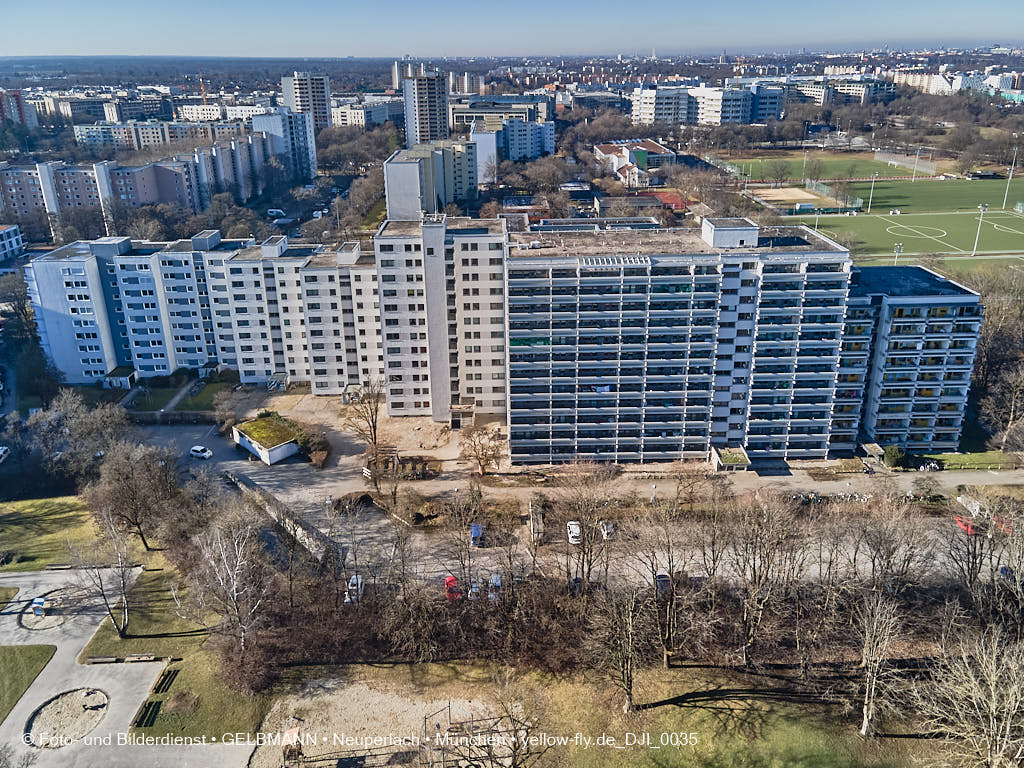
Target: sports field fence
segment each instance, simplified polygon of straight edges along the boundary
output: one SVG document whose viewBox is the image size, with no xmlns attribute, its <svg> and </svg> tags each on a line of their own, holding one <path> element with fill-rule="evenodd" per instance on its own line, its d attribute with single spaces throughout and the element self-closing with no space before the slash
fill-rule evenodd
<svg viewBox="0 0 1024 768">
<path fill-rule="evenodd" d="M 935 175 L 937 171 L 937 165 L 934 161 L 923 160 L 914 154 L 909 155 L 882 150 L 875 150 L 874 157 L 876 161 L 884 162 L 891 166 L 914 170 L 916 165 L 917 174 L 921 175 Z"/>
</svg>

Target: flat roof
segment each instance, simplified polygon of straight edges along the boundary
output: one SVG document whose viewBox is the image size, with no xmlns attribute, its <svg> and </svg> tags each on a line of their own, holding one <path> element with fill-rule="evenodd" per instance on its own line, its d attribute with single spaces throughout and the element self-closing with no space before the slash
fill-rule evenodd
<svg viewBox="0 0 1024 768">
<path fill-rule="evenodd" d="M 444 219 L 446 231 L 466 235 L 472 234 L 489 235 L 500 235 L 503 231 L 502 219 L 497 218 L 489 219 L 476 219 L 465 217 L 448 217 Z M 415 237 L 420 235 L 422 230 L 422 221 L 402 221 L 388 219 L 382 226 L 378 234 L 381 237 Z"/>
<path fill-rule="evenodd" d="M 757 245 L 734 248 L 714 248 L 702 238 L 699 228 L 684 228 L 596 230 L 592 229 L 575 231 L 562 230 L 556 233 L 516 232 L 510 233 L 511 257 L 572 257 L 576 255 L 631 255 L 642 254 L 651 255 L 702 254 L 706 255 L 755 253 L 762 254 L 777 254 L 801 252 L 828 252 L 845 255 L 847 251 L 809 228 L 800 226 L 761 227 Z M 583 227 L 588 220 L 580 220 Z"/>
<path fill-rule="evenodd" d="M 890 266 L 854 267 L 851 274 L 850 291 L 852 296 L 886 295 L 892 297 L 923 297 L 934 296 L 947 297 L 960 296 L 977 298 L 978 294 L 954 282 L 924 268 L 916 266 Z"/>
</svg>

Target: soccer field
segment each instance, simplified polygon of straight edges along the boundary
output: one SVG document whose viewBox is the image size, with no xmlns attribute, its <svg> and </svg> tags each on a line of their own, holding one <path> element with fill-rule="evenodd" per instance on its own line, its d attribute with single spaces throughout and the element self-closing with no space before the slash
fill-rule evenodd
<svg viewBox="0 0 1024 768">
<path fill-rule="evenodd" d="M 922 213 L 891 216 L 886 213 L 863 214 L 853 217 L 839 215 L 818 217 L 817 228 L 824 234 L 835 239 L 851 242 L 853 254 L 860 256 L 893 254 L 895 243 L 901 243 L 905 254 L 932 253 L 958 255 L 968 255 L 972 253 L 979 226 L 979 211 Z M 1024 253 L 1024 215 L 1011 211 L 987 211 L 982 222 L 977 252 L 981 254 L 1004 253 Z M 793 221 L 815 227 L 815 216 L 786 217 L 787 222 Z"/>
<path fill-rule="evenodd" d="M 907 169 L 888 165 L 884 162 L 875 160 L 872 153 L 853 153 L 808 151 L 807 160 L 818 159 L 822 160 L 823 168 L 822 178 L 868 178 L 876 171 L 881 177 L 911 177 L 912 171 Z M 774 152 L 766 155 L 732 156 L 724 158 L 745 173 L 749 172 L 752 182 L 767 181 L 768 164 L 777 159 L 787 160 L 788 166 L 788 178 L 801 179 L 805 176 L 804 151 L 792 151 Z"/>
<path fill-rule="evenodd" d="M 992 208 L 1001 208 L 1007 184 L 1006 179 L 984 180 L 937 180 L 927 179 L 914 182 L 876 182 L 872 202 L 872 213 L 887 213 L 891 209 L 899 209 L 904 213 L 922 213 L 938 211 L 976 211 L 977 206 L 983 203 Z M 1024 201 L 1024 176 L 1017 176 L 1011 183 L 1007 206 L 1012 209 L 1017 201 Z M 865 200 L 865 208 L 869 199 L 871 184 L 860 182 L 850 185 L 851 193 Z"/>
</svg>

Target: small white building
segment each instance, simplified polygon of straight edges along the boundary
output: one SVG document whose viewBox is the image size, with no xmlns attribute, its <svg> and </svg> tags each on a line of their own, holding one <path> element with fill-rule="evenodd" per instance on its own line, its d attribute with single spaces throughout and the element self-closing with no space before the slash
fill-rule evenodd
<svg viewBox="0 0 1024 768">
<path fill-rule="evenodd" d="M 297 441 L 299 434 L 286 422 L 278 416 L 263 416 L 232 427 L 232 437 L 234 442 L 252 453 L 267 465 L 272 465 L 298 453 L 299 449 Z"/>
</svg>

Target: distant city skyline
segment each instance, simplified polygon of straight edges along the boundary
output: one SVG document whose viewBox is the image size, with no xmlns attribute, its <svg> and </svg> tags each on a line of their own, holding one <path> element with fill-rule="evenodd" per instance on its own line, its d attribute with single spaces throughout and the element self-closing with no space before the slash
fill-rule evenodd
<svg viewBox="0 0 1024 768">
<path fill-rule="evenodd" d="M 785 0 L 769 4 L 746 0 L 672 14 L 655 7 L 628 6 L 609 0 L 518 1 L 500 13 L 500 24 L 474 4 L 459 0 L 439 0 L 430 6 L 408 0 L 395 0 L 387 5 L 321 0 L 293 0 L 285 8 L 269 0 L 179 1 L 149 15 L 135 1 L 105 0 L 85 5 L 78 0 L 54 0 L 44 5 L 26 2 L 8 3 L 3 11 L 4 27 L 29 33 L 4 36 L 4 56 L 82 55 L 144 55 L 298 57 L 357 57 L 528 56 L 643 54 L 675 55 L 681 53 L 748 52 L 928 46 L 1024 45 L 1024 19 L 1015 0 L 989 0 L 966 8 L 945 0 L 908 0 L 898 3 L 869 0 L 857 4 L 839 3 L 814 4 Z"/>
</svg>

